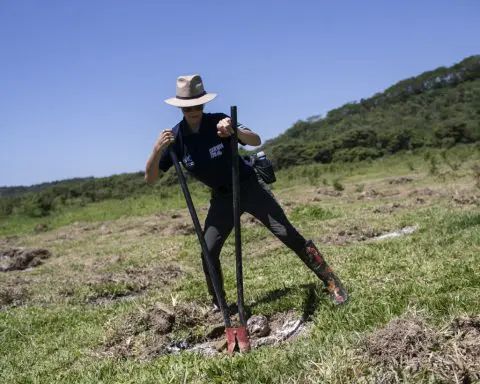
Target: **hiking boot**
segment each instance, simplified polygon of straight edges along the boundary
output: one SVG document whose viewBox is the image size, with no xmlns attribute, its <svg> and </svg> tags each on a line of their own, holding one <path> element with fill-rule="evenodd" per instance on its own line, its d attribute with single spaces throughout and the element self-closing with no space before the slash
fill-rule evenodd
<svg viewBox="0 0 480 384">
<path fill-rule="evenodd" d="M 312 241 L 308 240 L 304 248 L 303 252 L 299 255 L 302 260 L 323 282 L 333 304 L 338 305 L 345 304 L 348 300 L 348 295 L 339 278 L 328 265 L 320 252 Z"/>
</svg>

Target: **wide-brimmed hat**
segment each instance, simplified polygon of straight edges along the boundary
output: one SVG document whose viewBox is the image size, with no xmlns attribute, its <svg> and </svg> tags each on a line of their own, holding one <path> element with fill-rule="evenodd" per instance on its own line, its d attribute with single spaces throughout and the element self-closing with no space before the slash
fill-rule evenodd
<svg viewBox="0 0 480 384">
<path fill-rule="evenodd" d="M 178 76 L 176 84 L 176 97 L 166 99 L 165 102 L 171 105 L 179 107 L 189 107 L 204 104 L 214 99 L 218 95 L 214 93 L 207 93 L 204 88 L 202 78 L 197 74 L 193 75 L 187 76 Z"/>
</svg>

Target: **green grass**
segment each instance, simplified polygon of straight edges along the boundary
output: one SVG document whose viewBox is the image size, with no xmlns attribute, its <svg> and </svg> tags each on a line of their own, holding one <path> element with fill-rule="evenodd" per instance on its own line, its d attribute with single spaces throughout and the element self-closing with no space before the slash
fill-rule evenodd
<svg viewBox="0 0 480 384">
<path fill-rule="evenodd" d="M 168 187 L 163 195 L 151 194 L 119 200 L 107 200 L 82 206 L 70 207 L 43 218 L 32 218 L 20 216 L 14 216 L 4 219 L 0 225 L 0 235 L 22 234 L 32 232 L 37 224 L 44 224 L 53 229 L 79 222 L 99 222 L 118 219 L 125 217 L 147 215 L 156 212 L 160 212 L 170 210 L 176 210 L 187 206 L 182 193 L 179 187 L 177 188 Z M 198 182 L 190 190 L 194 203 L 201 201 L 203 204 L 208 195 L 206 188 L 202 187 Z"/>
<path fill-rule="evenodd" d="M 273 191 L 280 199 L 295 202 L 286 212 L 304 236 L 315 240 L 350 292 L 351 301 L 339 309 L 331 306 L 316 279 L 293 253 L 281 244 L 262 226 L 243 227 L 245 300 L 251 313 L 270 315 L 285 311 L 309 315 L 311 327 L 308 335 L 274 347 L 264 347 L 241 356 L 204 357 L 187 353 L 144 360 L 105 358 L 100 353 L 110 322 L 156 303 L 208 303 L 196 236 L 161 236 L 155 233 L 140 235 L 137 231 L 158 211 L 185 209 L 184 197 L 178 192 L 161 200 L 153 196 L 94 204 L 57 214 L 49 223 L 54 229 L 44 234 L 33 234 L 31 228 L 37 221 L 19 218 L 2 224 L 3 235 L 19 233 L 18 245 L 46 247 L 55 255 L 43 265 L 27 272 L 0 273 L 0 290 L 22 285 L 30 294 L 25 304 L 15 307 L 5 306 L 0 312 L 0 383 L 332 383 L 371 382 L 373 367 L 359 361 L 358 347 L 364 335 L 384 326 L 394 318 L 410 310 L 427 314 L 433 325 L 439 327 L 459 316 L 480 315 L 480 254 L 480 216 L 477 205 L 461 205 L 453 203 L 452 194 L 461 189 L 472 195 L 479 194 L 470 166 L 478 161 L 478 152 L 448 154 L 447 159 L 464 156 L 460 168 L 442 178 L 429 173 L 430 161 L 421 154 L 405 154 L 371 163 L 328 166 L 307 166 L 280 172 Z M 120 295 L 138 290 L 137 282 L 120 279 L 127 269 L 153 270 L 172 265 L 181 266 L 181 276 L 160 284 L 156 275 L 147 275 L 155 283 L 134 299 L 102 305 L 87 304 L 89 295 Z M 353 242 L 339 245 L 323 240 L 353 226 L 390 230 L 417 224 L 419 230 L 412 235 L 379 242 Z M 230 235 L 222 253 L 228 301 L 235 300 L 234 241 Z M 107 236 L 96 230 L 73 233 L 71 238 L 55 237 L 56 231 L 69 231 L 73 222 L 100 222 L 107 221 L 112 234 Z M 329 188 L 338 177 L 345 187 L 342 196 L 322 196 L 320 201 L 313 200 L 317 188 Z M 430 371 L 419 376 L 404 371 L 405 382 L 440 382 Z M 358 197 L 373 188 L 380 191 L 397 190 L 402 194 L 364 200 Z M 424 203 L 419 203 L 408 192 L 425 187 L 440 190 L 443 194 L 422 196 Z M 206 191 L 193 191 L 201 217 L 208 202 Z M 404 206 L 387 214 L 375 213 L 373 208 L 398 201 Z M 412 174 L 415 179 L 410 184 L 390 185 L 388 179 Z M 439 155 L 439 172 L 450 170 Z M 328 179 L 330 186 L 325 186 L 322 179 Z M 108 274 L 113 280 L 101 280 Z"/>
</svg>

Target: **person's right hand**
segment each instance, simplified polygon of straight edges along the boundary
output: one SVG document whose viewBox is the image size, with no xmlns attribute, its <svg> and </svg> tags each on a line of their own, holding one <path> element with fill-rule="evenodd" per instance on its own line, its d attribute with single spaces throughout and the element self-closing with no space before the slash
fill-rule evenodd
<svg viewBox="0 0 480 384">
<path fill-rule="evenodd" d="M 169 145 L 174 142 L 174 136 L 172 131 L 173 130 L 169 128 L 164 130 L 163 130 L 159 136 L 154 146 L 155 151 L 158 152 L 162 151 Z"/>
</svg>

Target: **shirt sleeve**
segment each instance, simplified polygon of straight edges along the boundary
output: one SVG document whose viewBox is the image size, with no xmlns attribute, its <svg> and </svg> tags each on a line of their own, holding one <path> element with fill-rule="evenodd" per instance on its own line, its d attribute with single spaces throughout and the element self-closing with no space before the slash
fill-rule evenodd
<svg viewBox="0 0 480 384">
<path fill-rule="evenodd" d="M 160 157 L 159 164 L 159 169 L 165 172 L 173 165 L 173 163 L 169 153 L 168 148 L 167 149 L 163 151 Z"/>
</svg>

